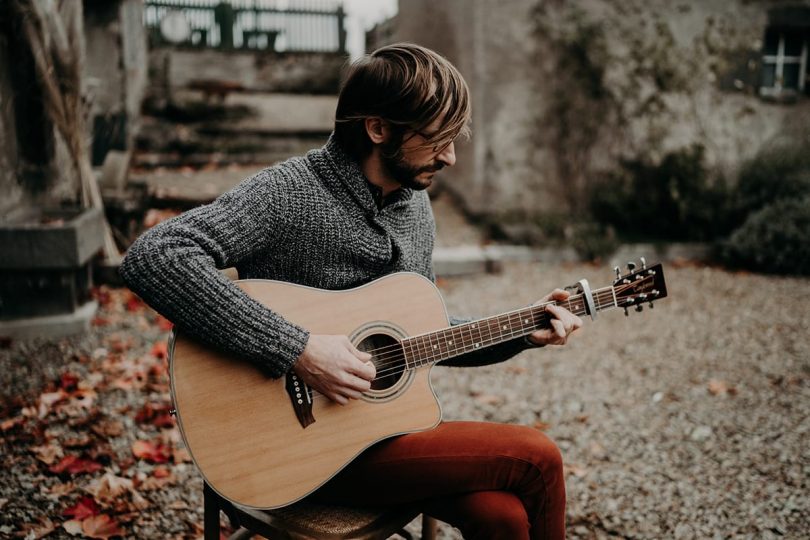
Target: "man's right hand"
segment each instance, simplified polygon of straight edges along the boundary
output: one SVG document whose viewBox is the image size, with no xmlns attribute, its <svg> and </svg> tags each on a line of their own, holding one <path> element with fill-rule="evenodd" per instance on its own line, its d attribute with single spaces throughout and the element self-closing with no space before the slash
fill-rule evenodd
<svg viewBox="0 0 810 540">
<path fill-rule="evenodd" d="M 346 336 L 334 335 L 320 335 L 310 334 L 306 347 L 294 364 L 293 369 L 308 385 L 341 405 L 347 404 L 349 399 L 361 398 L 361 393 L 369 390 L 376 373 L 375 367 L 371 361 L 372 356 L 355 348 Z"/>
</svg>

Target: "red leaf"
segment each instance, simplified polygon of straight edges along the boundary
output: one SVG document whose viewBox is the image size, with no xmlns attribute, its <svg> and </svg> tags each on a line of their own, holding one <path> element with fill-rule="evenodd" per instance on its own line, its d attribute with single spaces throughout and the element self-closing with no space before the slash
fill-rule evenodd
<svg viewBox="0 0 810 540">
<path fill-rule="evenodd" d="M 60 388 L 66 391 L 70 392 L 76 389 L 79 380 L 78 376 L 72 373 L 62 373 L 60 380 Z"/>
<path fill-rule="evenodd" d="M 133 312 L 142 310 L 145 305 L 143 301 L 138 296 L 133 293 L 129 292 L 126 298 L 125 306 L 127 311 Z"/>
<path fill-rule="evenodd" d="M 83 520 L 88 517 L 98 515 L 100 512 L 100 508 L 93 498 L 87 496 L 83 496 L 76 505 L 69 508 L 63 512 L 63 516 L 72 517 L 78 520 Z"/>
<path fill-rule="evenodd" d="M 168 358 L 168 353 L 167 342 L 163 341 L 160 341 L 153 344 L 150 355 L 151 354 L 157 358 L 164 359 Z"/>
<path fill-rule="evenodd" d="M 122 530 L 117 522 L 104 513 L 99 515 L 86 518 L 82 522 L 82 530 L 84 534 L 92 538 L 105 540 L 115 536 L 124 536 L 125 532 Z"/>
<path fill-rule="evenodd" d="M 163 331 L 170 331 L 174 327 L 173 323 L 161 315 L 158 315 L 156 319 L 156 323 L 159 329 Z"/>
<path fill-rule="evenodd" d="M 132 446 L 132 451 L 135 456 L 140 459 L 144 459 L 153 463 L 166 463 L 169 461 L 171 454 L 171 449 L 162 443 L 158 443 L 156 444 L 150 441 L 144 441 L 140 440 L 134 442 Z"/>
<path fill-rule="evenodd" d="M 65 456 L 58 464 L 51 466 L 48 470 L 53 473 L 58 474 L 66 473 L 73 475 L 84 473 L 90 473 L 98 471 L 103 468 L 101 464 L 90 460 L 80 458 L 76 456 Z"/>
</svg>

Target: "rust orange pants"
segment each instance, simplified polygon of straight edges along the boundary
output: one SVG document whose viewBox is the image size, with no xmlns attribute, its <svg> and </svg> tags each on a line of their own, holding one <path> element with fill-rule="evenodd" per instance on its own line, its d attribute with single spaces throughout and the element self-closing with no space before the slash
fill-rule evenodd
<svg viewBox="0 0 810 540">
<path fill-rule="evenodd" d="M 405 435 L 381 442 L 370 448 L 313 495 L 318 500 L 336 503 L 366 505 L 417 504 L 423 512 L 459 528 L 466 540 L 564 539 L 565 491 L 561 454 L 553 441 L 537 430 L 530 427 L 479 422 L 447 422 L 430 431 Z"/>
</svg>

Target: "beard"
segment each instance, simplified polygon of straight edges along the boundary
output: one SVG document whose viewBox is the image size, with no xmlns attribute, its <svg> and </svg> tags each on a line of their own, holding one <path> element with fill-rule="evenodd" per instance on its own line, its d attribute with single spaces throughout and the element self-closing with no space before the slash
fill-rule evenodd
<svg viewBox="0 0 810 540">
<path fill-rule="evenodd" d="M 441 170 L 445 165 L 439 161 L 435 161 L 429 165 L 419 166 L 415 166 L 407 162 L 400 154 L 393 156 L 389 156 L 384 153 L 381 157 L 381 163 L 388 175 L 404 188 L 409 188 L 415 190 L 423 190 L 429 187 L 432 183 L 432 178 L 427 178 L 421 179 L 417 177 L 423 173 L 434 172 Z"/>
</svg>

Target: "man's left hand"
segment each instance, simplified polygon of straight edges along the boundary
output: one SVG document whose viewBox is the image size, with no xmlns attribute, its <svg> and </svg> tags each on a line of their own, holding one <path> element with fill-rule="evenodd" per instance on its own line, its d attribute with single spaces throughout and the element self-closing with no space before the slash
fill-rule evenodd
<svg viewBox="0 0 810 540">
<path fill-rule="evenodd" d="M 582 320 L 577 316 L 566 309 L 551 303 L 545 306 L 545 311 L 549 314 L 551 326 L 551 328 L 543 329 L 531 333 L 527 337 L 530 342 L 539 346 L 550 344 L 555 345 L 564 345 L 571 334 L 582 326 Z M 542 304 L 553 301 L 565 301 L 571 294 L 563 289 L 556 289 L 538 301 L 534 305 Z"/>
</svg>

